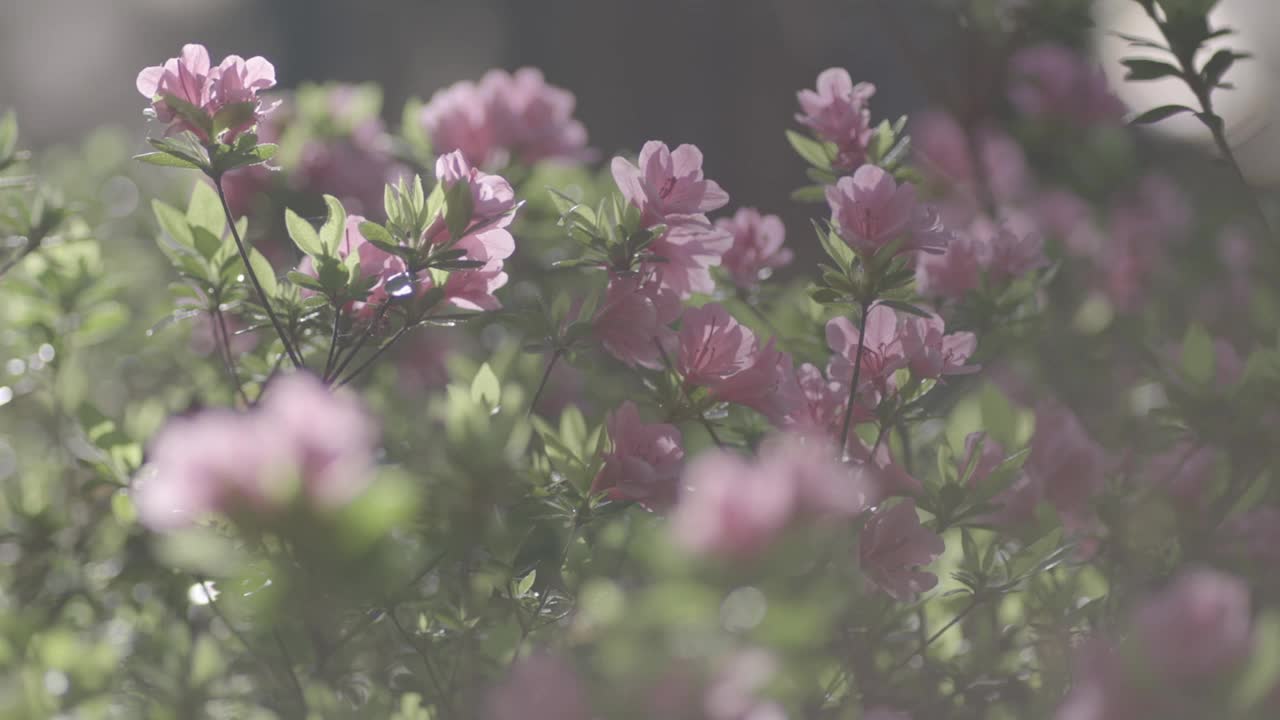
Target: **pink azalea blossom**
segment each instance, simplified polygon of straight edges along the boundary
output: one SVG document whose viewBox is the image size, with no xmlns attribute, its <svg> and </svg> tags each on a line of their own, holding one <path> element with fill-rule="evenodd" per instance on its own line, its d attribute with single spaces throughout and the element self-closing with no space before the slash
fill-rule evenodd
<svg viewBox="0 0 1280 720">
<path fill-rule="evenodd" d="M 790 356 L 776 347 L 776 340 L 770 340 L 765 346 L 753 353 L 749 365 L 738 372 L 709 384 L 712 396 L 718 399 L 753 409 L 770 419 L 784 416 L 799 399 L 793 362 Z"/>
<path fill-rule="evenodd" d="M 739 322 L 717 302 L 686 311 L 678 335 L 679 344 L 675 361 L 676 369 L 688 385 L 714 387 L 719 383 L 749 368 L 758 349 L 754 332 Z"/>
<path fill-rule="evenodd" d="M 874 135 L 869 108 L 869 101 L 876 91 L 875 86 L 869 83 L 854 84 L 848 72 L 840 68 L 831 68 L 822 72 L 817 79 L 816 90 L 802 90 L 796 95 L 802 111 L 796 115 L 797 121 L 811 128 L 819 138 L 837 145 L 838 153 L 833 163 L 835 169 L 846 172 L 853 171 L 866 162 L 867 149 Z"/>
<path fill-rule="evenodd" d="M 1010 205 L 1023 198 L 1032 186 L 1030 171 L 1020 145 L 1003 131 L 985 127 L 968 132 L 949 115 L 930 111 L 912 121 L 911 134 L 915 157 L 930 177 L 949 191 L 949 195 L 962 202 L 963 211 L 955 217 L 946 217 L 947 222 L 967 223 L 981 208 L 984 194 L 989 194 L 994 201 L 1002 205 Z"/>
<path fill-rule="evenodd" d="M 345 309 L 354 318 L 364 321 L 372 321 L 381 311 L 382 306 L 391 300 L 387 287 L 389 281 L 398 281 L 408 270 L 403 258 L 385 251 L 368 241 L 360 231 L 359 226 L 367 219 L 358 215 L 348 215 L 342 237 L 336 250 L 338 259 L 345 259 L 355 252 L 359 259 L 360 275 L 365 278 L 377 278 L 365 299 L 348 303 Z M 298 267 L 299 272 L 314 277 L 318 276 L 313 259 L 309 256 L 303 258 Z M 414 280 L 416 294 L 432 287 L 430 277 L 424 273 Z"/>
<path fill-rule="evenodd" d="M 889 306 L 877 305 L 872 307 L 866 319 L 865 336 L 860 336 L 858 327 L 846 317 L 834 318 L 826 324 L 826 336 L 829 348 L 835 353 L 828 366 L 828 376 L 848 388 L 852 378 L 859 347 L 863 345 L 857 393 L 860 400 L 870 409 L 878 405 L 881 399 L 895 388 L 893 375 L 896 371 L 906 366 L 907 358 L 900 335 L 897 315 Z"/>
<path fill-rule="evenodd" d="M 880 508 L 872 514 L 863 529 L 859 541 L 860 565 L 869 582 L 898 601 L 907 601 L 937 585 L 937 576 L 917 569 L 930 563 L 946 549 L 941 537 L 921 526 L 914 500 L 908 499 L 887 508 Z"/>
<path fill-rule="evenodd" d="M 796 503 L 795 490 L 790 484 L 757 472 L 750 462 L 734 454 L 723 451 L 711 451 L 695 459 L 685 472 L 680 496 L 672 520 L 672 533 L 681 545 L 697 554 L 736 557 L 750 557 L 764 550 L 787 525 Z"/>
<path fill-rule="evenodd" d="M 979 230 L 982 241 L 979 243 L 981 262 L 992 280 L 998 282 L 1015 279 L 1047 264 L 1042 236 L 1028 215 L 1014 214 L 997 224 L 987 224 Z"/>
<path fill-rule="evenodd" d="M 989 502 L 996 508 L 977 519 L 980 522 L 997 527 L 1012 527 L 1029 520 L 1034 516 L 1034 509 L 1040 498 L 1039 488 L 1023 471 L 1018 471 L 1008 486 L 996 494 Z M 965 457 L 956 463 L 957 474 L 964 471 L 973 460 L 981 442 L 981 452 L 968 481 L 969 487 L 977 487 L 990 478 L 992 473 L 1005 459 L 1004 449 L 1002 445 L 986 436 L 984 432 L 974 432 L 965 437 Z"/>
<path fill-rule="evenodd" d="M 573 92 L 547 83 L 542 72 L 535 68 L 525 67 L 511 74 L 501 70 L 490 70 L 481 80 L 478 90 L 484 101 L 487 123 L 495 144 L 527 166 L 543 160 L 578 161 L 589 159 L 591 154 L 587 147 L 587 130 L 573 115 L 576 102 Z"/>
<path fill-rule="evenodd" d="M 271 514 L 284 509 L 298 495 L 316 509 L 332 509 L 349 501 L 364 489 L 371 474 L 376 438 L 375 428 L 353 397 L 342 393 L 333 394 L 310 375 L 285 376 L 269 386 L 261 404 L 247 413 L 213 410 L 170 421 L 150 443 L 148 468 L 134 487 L 141 520 L 155 531 L 185 528 L 214 513 L 240 513 Z"/>
<path fill-rule="evenodd" d="M 499 260 L 491 260 L 479 269 L 459 270 L 451 271 L 443 286 L 446 302 L 460 309 L 476 311 L 493 311 L 503 308 L 495 293 L 507 284 L 509 277 L 503 270 L 503 263 Z"/>
<path fill-rule="evenodd" d="M 1148 660 L 1161 672 L 1180 681 L 1219 675 L 1237 665 L 1249 654 L 1252 646 L 1252 624 L 1249 587 L 1242 580 L 1212 569 L 1193 569 L 1183 573 L 1169 586 L 1139 607 L 1135 615 L 1136 636 Z"/>
<path fill-rule="evenodd" d="M 1260 569 L 1273 567 L 1280 564 L 1280 508 L 1261 506 L 1229 517 L 1219 529 L 1218 542 L 1227 550 Z"/>
<path fill-rule="evenodd" d="M 785 240 L 785 227 L 777 215 L 761 215 L 758 210 L 751 208 L 741 208 L 730 218 L 721 219 L 716 222 L 717 228 L 731 235 L 733 239 L 732 245 L 721 257 L 721 266 L 725 268 L 734 284 L 743 289 L 753 288 L 774 269 L 785 266 L 791 262 L 793 254 L 790 249 L 783 247 Z"/>
<path fill-rule="evenodd" d="M 1010 99 L 1019 111 L 1029 116 L 1052 119 L 1082 127 L 1120 124 L 1126 111 L 1124 104 L 1110 91 L 1102 68 L 1092 65 L 1076 52 L 1066 47 L 1053 44 L 1043 44 L 1022 49 L 1011 59 Z"/>
<path fill-rule="evenodd" d="M 666 232 L 649 246 L 648 252 L 660 257 L 663 261 L 642 264 L 641 271 L 654 277 L 660 285 L 673 291 L 683 300 L 695 294 L 712 294 L 716 286 L 710 269 L 720 264 L 722 256 L 732 247 L 733 239 L 730 234 L 713 226 L 702 217 L 672 216 L 667 219 L 671 224 Z"/>
<path fill-rule="evenodd" d="M 969 232 L 961 232 L 953 236 L 943 254 L 921 254 L 916 261 L 916 282 L 919 293 L 924 297 L 958 299 L 979 287 L 982 278 L 977 243 Z"/>
<path fill-rule="evenodd" d="M 513 187 L 504 178 L 482 172 L 469 164 L 461 152 L 456 151 L 438 157 L 435 170 L 437 179 L 447 190 L 460 181 L 467 181 L 472 197 L 472 217 L 467 229 L 455 242 L 455 247 L 467 250 L 466 258 L 479 261 L 504 260 L 514 252 L 515 241 L 508 229 L 518 208 Z M 439 217 L 426 234 L 433 242 L 441 243 L 449 241 L 444 219 Z"/>
<path fill-rule="evenodd" d="M 1032 437 L 1026 471 L 1043 490 L 1046 498 L 1064 518 L 1078 524 L 1088 514 L 1090 501 L 1101 492 L 1105 484 L 1110 462 L 1104 449 L 1089 436 L 1074 413 L 1055 401 L 1043 401 L 1036 409 L 1035 433 Z"/>
<path fill-rule="evenodd" d="M 945 323 L 939 315 L 931 314 L 927 319 L 915 316 L 904 318 L 900 334 L 900 341 L 904 357 L 913 377 L 919 379 L 928 379 L 951 375 L 971 374 L 979 370 L 979 366 L 966 364 L 977 347 L 977 338 L 972 332 L 960 332 L 945 334 Z"/>
<path fill-rule="evenodd" d="M 612 499 L 636 501 L 648 509 L 663 509 L 674 504 L 684 457 L 681 432 L 670 424 L 644 424 L 634 403 L 627 401 L 606 419 L 606 426 L 611 444 L 610 450 L 604 454 L 604 464 L 593 482 L 592 493 L 607 492 Z"/>
<path fill-rule="evenodd" d="M 484 713 L 480 716 L 485 720 L 593 720 L 593 715 L 588 704 L 586 690 L 573 667 L 561 658 L 538 654 L 520 660 L 515 663 L 508 678 L 500 685 L 489 692 L 486 699 Z"/>
<path fill-rule="evenodd" d="M 660 348 L 674 344 L 675 334 L 668 326 L 679 317 L 681 307 L 679 299 L 673 292 L 653 281 L 647 281 L 639 274 L 611 278 L 602 303 L 592 321 L 595 335 L 606 351 L 625 364 L 656 370 L 664 368 Z"/>
<path fill-rule="evenodd" d="M 1076 651 L 1072 660 L 1073 686 L 1054 715 L 1054 720 L 1132 720 L 1136 718 L 1164 717 L 1169 708 L 1163 707 L 1158 698 L 1140 689 L 1133 680 L 1124 660 L 1112 645 L 1096 638 L 1088 638 Z"/>
<path fill-rule="evenodd" d="M 871 257 L 895 240 L 903 240 L 898 252 L 919 251 L 940 254 L 946 247 L 948 234 L 942 227 L 935 211 L 918 201 L 915 187 L 908 183 L 898 184 L 888 172 L 876 166 L 864 165 L 853 175 L 841 178 L 836 185 L 827 187 L 826 197 L 832 212 L 832 223 L 846 243 L 863 257 Z"/>
<path fill-rule="evenodd" d="M 811 364 L 802 364 L 795 372 L 793 380 L 782 385 L 778 391 L 783 403 L 775 414 L 767 416 L 776 426 L 801 433 L 824 435 L 833 439 L 837 438 L 848 393 L 848 385 L 826 378 L 821 370 Z M 855 419 L 870 420 L 870 413 L 864 410 L 860 417 L 855 408 Z"/>
<path fill-rule="evenodd" d="M 775 658 L 766 651 L 759 649 L 753 649 L 735 653 L 721 667 L 704 695 L 704 717 L 708 720 L 786 720 L 786 714 L 782 707 L 775 702 L 759 699 L 759 693 L 778 672 L 778 664 Z"/>
<path fill-rule="evenodd" d="M 695 216 L 721 208 L 729 202 L 729 196 L 717 183 L 704 177 L 702 168 L 703 155 L 695 145 L 683 144 L 671 151 L 665 143 L 650 140 L 643 146 L 638 159 L 638 166 L 620 157 L 614 158 L 611 166 L 614 179 L 625 198 L 643 212 L 646 224 L 673 223 L 667 219 L 671 216 Z"/>
<path fill-rule="evenodd" d="M 1141 478 L 1150 485 L 1164 489 L 1173 500 L 1186 507 L 1202 507 L 1209 498 L 1206 494 L 1213 480 L 1218 453 L 1214 448 L 1189 441 L 1182 441 L 1148 459 L 1141 472 Z"/>
<path fill-rule="evenodd" d="M 239 134 L 253 127 L 274 105 L 263 105 L 257 94 L 276 85 L 274 67 L 261 56 L 246 60 L 236 55 L 228 56 L 216 67 L 212 67 L 207 50 L 199 44 L 184 45 L 181 56 L 167 60 L 164 65 L 145 68 L 137 77 L 136 86 L 140 94 L 152 101 L 152 109 L 159 120 L 169 125 L 171 131 L 184 130 L 192 132 L 205 142 L 213 140 L 233 141 Z M 219 110 L 231 105 L 248 104 L 252 106 L 247 119 L 224 130 L 218 138 L 210 138 L 202 128 L 183 118 L 166 98 L 175 98 L 192 106 L 207 118 L 206 124 L 210 123 Z"/>
<path fill-rule="evenodd" d="M 460 152 L 470 166 L 491 167 L 497 147 L 490 118 L 486 111 L 485 100 L 475 83 L 463 81 L 436 92 L 421 109 L 418 121 L 432 145 L 432 150 L 439 155 Z"/>
</svg>

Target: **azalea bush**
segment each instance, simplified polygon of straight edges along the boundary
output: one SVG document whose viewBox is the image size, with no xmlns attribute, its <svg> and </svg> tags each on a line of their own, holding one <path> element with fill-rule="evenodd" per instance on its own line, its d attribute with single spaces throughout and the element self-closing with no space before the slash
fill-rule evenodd
<svg viewBox="0 0 1280 720">
<path fill-rule="evenodd" d="M 1280 420 L 1280 217 L 1240 170 L 1213 104 L 1245 55 L 1207 17 L 1213 0 L 1137 0 L 1160 34 L 1133 38 L 1126 82 L 1179 78 L 1197 104 L 1126 108 L 1086 50 L 1089 2 L 950 3 L 956 34 L 973 52 L 962 84 L 901 43 L 935 96 L 911 117 L 880 117 L 873 68 L 828 68 L 796 95 L 794 125 L 776 129 L 810 182 L 761 209 L 735 204 L 732 177 L 711 177 L 689 138 L 656 139 L 616 153 L 592 146 L 571 94 L 533 69 L 495 70 L 407 103 L 393 132 L 376 85 L 308 85 L 281 92 L 269 59 L 213 56 L 197 43 L 137 74 L 139 124 L 68 148 L 29 152 L 11 113 L 0 122 L 0 354 L 5 360 L 0 396 L 0 718 L 394 718 L 775 720 L 1271 718 L 1280 712 L 1280 489 L 1275 488 Z M 1198 118 L 1213 155 L 1157 139 L 1140 127 L 1183 113 Z M 776 213 L 800 210 L 812 221 L 786 226 Z"/>
</svg>

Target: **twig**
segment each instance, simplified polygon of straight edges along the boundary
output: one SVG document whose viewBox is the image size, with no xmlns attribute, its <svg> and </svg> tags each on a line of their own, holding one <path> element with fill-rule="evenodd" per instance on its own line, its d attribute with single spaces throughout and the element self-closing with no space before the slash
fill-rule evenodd
<svg viewBox="0 0 1280 720">
<path fill-rule="evenodd" d="M 423 661 L 429 680 L 436 692 L 438 705 L 444 705 L 442 709 L 446 710 L 445 717 L 456 717 L 452 709 L 452 700 L 446 693 L 433 664 L 430 657 L 413 636 L 405 629 L 396 616 L 394 607 L 387 607 L 385 610 L 395 628 L 403 636 L 405 640 Z"/>
<path fill-rule="evenodd" d="M 374 353 L 343 379 L 335 384 L 338 388 L 344 386 L 351 382 L 370 366 L 385 352 L 415 326 L 413 325 L 405 325 L 398 330 L 394 335 L 376 349 Z"/>
<path fill-rule="evenodd" d="M 872 303 L 863 303 L 859 326 L 858 348 L 855 354 L 851 386 L 843 418 L 841 434 L 839 440 L 839 459 L 843 461 L 847 452 L 848 436 L 850 431 L 854 405 L 856 399 L 860 377 L 862 359 L 866 342 L 865 334 L 867 322 Z"/>
<path fill-rule="evenodd" d="M 343 373 L 371 337 L 375 327 L 379 325 L 389 309 L 390 305 L 390 298 L 381 304 L 374 318 L 365 328 L 347 355 L 330 375 L 330 380 L 335 379 Z"/>
<path fill-rule="evenodd" d="M 308 705 L 303 688 L 294 669 L 292 658 L 278 630 L 273 630 L 272 634 L 276 644 L 283 657 L 288 676 L 295 692 L 302 711 L 302 716 L 305 717 L 309 712 Z"/>
<path fill-rule="evenodd" d="M 528 408 L 527 415 L 532 416 L 536 406 L 548 384 L 552 372 L 556 364 L 563 354 L 562 350 L 556 349 L 553 353 L 547 364 L 535 394 L 532 399 Z"/>
<path fill-rule="evenodd" d="M 233 385 L 234 390 L 246 407 L 251 404 L 245 392 L 237 370 L 231 348 L 231 341 L 224 314 L 221 309 L 220 302 L 215 302 L 213 313 L 216 323 L 213 329 L 216 343 L 224 362 L 227 373 Z"/>
<path fill-rule="evenodd" d="M 954 617 L 919 645 L 917 649 L 894 666 L 889 671 L 890 675 L 904 667 L 917 656 L 921 655 L 936 641 L 950 629 L 960 622 L 981 603 L 981 596 L 973 595 L 969 604 Z"/>
<path fill-rule="evenodd" d="M 335 310 L 335 316 L 331 341 L 322 376 L 322 383 L 328 384 L 337 356 L 342 314 L 342 307 L 340 304 Z"/>
</svg>

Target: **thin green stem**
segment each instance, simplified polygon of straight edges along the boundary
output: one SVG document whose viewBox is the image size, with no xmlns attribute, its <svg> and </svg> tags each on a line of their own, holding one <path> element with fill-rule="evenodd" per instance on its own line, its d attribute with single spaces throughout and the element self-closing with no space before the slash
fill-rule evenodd
<svg viewBox="0 0 1280 720">
<path fill-rule="evenodd" d="M 301 717 L 305 717 L 310 713 L 304 690 L 294 669 L 292 658 L 278 630 L 273 630 L 272 635 L 284 661 L 286 670 L 301 710 Z"/>
<path fill-rule="evenodd" d="M 322 377 L 322 382 L 328 383 L 337 358 L 340 335 L 340 331 L 342 315 L 342 307 L 340 304 L 335 310 L 335 314 L 333 328 L 330 345 L 326 360 Z"/>
<path fill-rule="evenodd" d="M 914 652 L 904 658 L 889 671 L 890 676 L 907 665 L 914 658 L 922 654 L 945 633 L 965 618 L 970 613 L 980 605 L 981 597 L 974 594 L 969 604 L 948 622 L 936 631 L 920 644 Z"/>
<path fill-rule="evenodd" d="M 719 437 L 711 423 L 702 412 L 698 412 L 697 415 L 699 420 L 717 447 L 722 449 L 726 446 Z M 655 337 L 653 341 L 661 356 L 667 370 L 679 376 L 669 356 L 659 340 Z M 679 387 L 683 396 L 692 409 L 693 403 L 692 399 L 682 379 L 680 379 Z"/>
<path fill-rule="evenodd" d="M 390 307 L 390 299 L 381 304 L 374 318 L 364 329 L 354 345 L 343 360 L 337 366 L 330 375 L 330 380 L 335 379 L 343 374 L 348 367 L 371 337 L 374 330 L 380 324 Z"/>
<path fill-rule="evenodd" d="M 351 382 L 381 357 L 381 355 L 397 342 L 410 330 L 415 326 L 411 325 L 405 325 L 398 330 L 394 335 L 381 345 L 362 363 L 342 380 L 336 383 L 337 387 L 345 386 Z"/>
<path fill-rule="evenodd" d="M 236 226 L 236 222 L 225 195 L 222 183 L 222 176 L 214 176 L 214 183 L 226 217 L 229 228 L 245 268 L 246 273 L 273 327 L 280 339 L 287 354 L 297 369 L 302 369 L 304 364 L 283 325 L 273 309 L 250 260 L 249 254 Z"/>
<path fill-rule="evenodd" d="M 561 350 L 557 349 L 553 353 L 547 364 L 535 394 L 532 399 L 528 408 L 527 415 L 532 416 L 539 401 L 548 384 L 552 372 L 556 364 L 563 354 Z"/>
<path fill-rule="evenodd" d="M 388 606 L 385 611 L 396 629 L 410 646 L 419 656 L 423 662 L 427 673 L 428 679 L 436 693 L 436 704 L 441 710 L 445 710 L 444 717 L 455 717 L 452 708 L 452 700 L 446 693 L 429 654 L 418 644 L 417 639 L 408 632 L 399 621 L 395 614 L 395 606 Z"/>
<path fill-rule="evenodd" d="M 216 322 L 213 329 L 216 343 L 235 393 L 247 407 L 251 404 L 243 388 L 232 354 L 230 337 L 227 325 L 219 302 L 215 302 L 213 312 Z"/>
<path fill-rule="evenodd" d="M 847 452 L 848 438 L 850 432 L 854 407 L 857 394 L 865 345 L 866 326 L 872 303 L 868 302 L 862 305 L 859 329 L 858 347 L 855 353 L 851 385 L 842 422 L 842 426 L 839 442 L 839 459 L 844 460 Z"/>
</svg>

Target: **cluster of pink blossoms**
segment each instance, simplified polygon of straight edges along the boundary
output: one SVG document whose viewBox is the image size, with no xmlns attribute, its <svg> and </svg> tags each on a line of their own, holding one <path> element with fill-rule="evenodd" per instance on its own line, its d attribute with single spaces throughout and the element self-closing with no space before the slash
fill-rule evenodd
<svg viewBox="0 0 1280 720">
<path fill-rule="evenodd" d="M 513 160 L 528 165 L 544 160 L 579 161 L 591 158 L 584 126 L 573 117 L 575 98 L 568 90 L 548 84 L 540 70 L 522 67 L 513 74 L 502 70 L 491 70 L 477 83 L 462 81 L 439 91 L 423 106 L 419 120 L 437 155 L 459 151 L 470 165 L 488 169 L 499 168 Z"/>
<path fill-rule="evenodd" d="M 813 130 L 820 139 L 834 144 L 838 151 L 833 167 L 838 171 L 851 172 L 866 162 L 867 149 L 874 134 L 868 103 L 877 90 L 870 82 L 854 84 L 848 72 L 841 68 L 831 68 L 821 73 L 817 79 L 816 90 L 802 90 L 797 95 L 802 112 L 796 115 L 797 121 Z"/>
<path fill-rule="evenodd" d="M 276 83 L 274 67 L 262 57 L 254 57 L 247 60 L 235 55 L 229 56 L 216 66 L 212 65 L 207 51 L 203 45 L 189 44 L 184 46 L 180 57 L 168 59 L 162 66 L 147 67 L 140 72 L 136 81 L 137 90 L 150 101 L 156 118 L 169 126 L 169 132 L 191 131 L 203 142 L 218 140 L 229 142 L 253 126 L 275 107 L 275 103 L 264 104 L 258 96 L 259 92 L 273 87 Z M 182 116 L 181 108 L 174 105 L 173 98 L 205 116 L 210 128 L 217 113 L 233 106 L 244 105 L 247 111 L 216 138 L 211 138 L 205 130 Z"/>
<path fill-rule="evenodd" d="M 517 208 L 514 191 L 509 183 L 499 176 L 486 174 L 469 166 L 458 152 L 439 157 L 436 167 L 437 180 L 447 188 L 462 180 L 468 181 L 472 196 L 473 216 L 469 227 L 452 246 L 466 251 L 464 258 L 484 263 L 482 267 L 452 271 L 443 286 L 446 302 L 465 310 L 496 310 L 502 306 L 494 293 L 506 284 L 508 277 L 503 269 L 504 261 L 514 252 L 515 242 L 508 229 Z M 354 253 L 358 255 L 361 276 L 377 279 L 364 301 L 350 303 L 347 308 L 352 317 L 366 321 L 379 314 L 383 305 L 393 299 L 387 290 L 389 282 L 402 280 L 408 269 L 403 258 L 368 242 L 358 228 L 366 219 L 357 215 L 349 215 L 343 238 L 337 250 L 338 257 L 344 259 Z M 436 244 L 451 242 L 443 219 L 438 217 L 426 232 L 425 241 Z M 420 271 L 413 280 L 414 294 L 420 294 L 433 286 L 428 271 Z M 314 276 L 316 272 L 311 257 L 306 257 L 300 265 L 298 271 Z"/>
<path fill-rule="evenodd" d="M 135 488 L 140 519 L 153 530 L 162 531 L 188 527 L 211 514 L 271 514 L 280 512 L 300 500 L 319 511 L 339 507 L 358 495 L 371 479 L 377 438 L 375 426 L 354 397 L 342 392 L 332 393 L 311 375 L 297 374 L 279 379 L 269 386 L 260 404 L 246 414 L 217 409 L 170 421 L 154 439 L 149 450 L 149 468 Z"/>
</svg>

